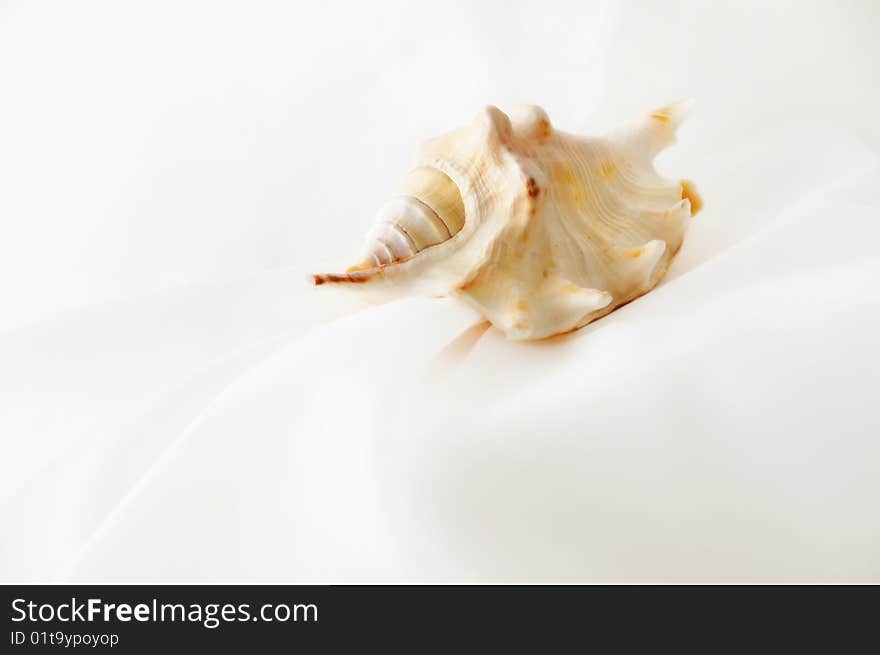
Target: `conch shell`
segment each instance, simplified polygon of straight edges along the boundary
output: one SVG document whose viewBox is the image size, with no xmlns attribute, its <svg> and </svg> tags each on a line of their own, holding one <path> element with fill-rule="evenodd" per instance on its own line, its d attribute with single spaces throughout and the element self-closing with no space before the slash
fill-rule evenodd
<svg viewBox="0 0 880 655">
<path fill-rule="evenodd" d="M 690 182 L 664 180 L 655 171 L 652 162 L 657 153 L 674 142 L 675 131 L 686 110 L 685 102 L 663 107 L 603 138 L 587 138 L 554 130 L 545 112 L 537 106 L 526 107 L 511 118 L 494 106 L 487 106 L 469 126 L 428 141 L 420 149 L 416 167 L 406 176 L 396 196 L 380 209 L 374 228 L 368 233 L 365 260 L 342 273 L 313 275 L 314 284 L 355 286 L 384 299 L 406 294 L 450 295 L 470 304 L 511 339 L 538 339 L 577 329 L 651 290 L 661 279 L 682 242 L 687 219 L 701 204 Z"/>
</svg>

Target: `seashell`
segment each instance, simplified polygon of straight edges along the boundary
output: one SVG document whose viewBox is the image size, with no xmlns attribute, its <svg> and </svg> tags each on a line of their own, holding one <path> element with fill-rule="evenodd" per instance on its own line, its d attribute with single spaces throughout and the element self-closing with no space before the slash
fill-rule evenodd
<svg viewBox="0 0 880 655">
<path fill-rule="evenodd" d="M 476 116 L 471 125 L 426 142 L 420 150 L 416 166 L 404 179 L 396 195 L 379 210 L 374 227 L 368 233 L 364 260 L 343 273 L 313 275 L 314 285 L 341 285 L 370 291 L 383 300 L 406 294 L 449 295 L 468 303 L 512 339 L 538 339 L 577 329 L 651 290 L 661 280 L 682 243 L 687 220 L 702 205 L 691 182 L 665 180 L 654 171 L 653 158 L 675 140 L 675 132 L 688 106 L 679 102 L 657 110 L 604 137 L 580 137 L 553 129 L 545 112 L 537 106 L 524 108 L 510 118 L 492 105 Z"/>
</svg>

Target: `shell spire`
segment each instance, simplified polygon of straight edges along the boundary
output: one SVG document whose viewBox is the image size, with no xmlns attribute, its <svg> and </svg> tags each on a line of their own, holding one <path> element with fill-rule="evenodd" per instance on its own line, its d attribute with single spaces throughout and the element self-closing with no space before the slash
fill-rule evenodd
<svg viewBox="0 0 880 655">
<path fill-rule="evenodd" d="M 647 292 L 659 282 L 682 243 L 687 220 L 702 204 L 692 182 L 665 180 L 654 171 L 653 158 L 675 141 L 675 131 L 693 103 L 684 101 L 659 108 L 604 137 L 579 137 L 555 130 L 541 107 L 523 107 L 509 117 L 496 107 L 488 105 L 469 126 L 428 141 L 420 151 L 418 164 L 404 179 L 396 195 L 379 210 L 373 229 L 368 233 L 365 259 L 344 273 L 312 276 L 316 285 L 331 283 L 372 291 L 384 297 L 409 293 L 451 295 L 474 307 L 512 339 L 537 339 L 576 329 Z"/>
</svg>

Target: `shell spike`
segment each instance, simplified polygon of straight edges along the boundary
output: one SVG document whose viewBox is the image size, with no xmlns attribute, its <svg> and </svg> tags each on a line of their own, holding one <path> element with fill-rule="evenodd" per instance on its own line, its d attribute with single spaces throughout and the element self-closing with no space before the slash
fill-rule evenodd
<svg viewBox="0 0 880 655">
<path fill-rule="evenodd" d="M 655 109 L 636 121 L 619 133 L 618 137 L 632 158 L 650 162 L 658 154 L 676 142 L 676 132 L 679 126 L 689 113 L 694 103 L 692 99 L 688 99 L 675 102 Z"/>
<path fill-rule="evenodd" d="M 659 117 L 661 121 L 668 122 L 674 131 L 690 114 L 695 104 L 694 98 L 686 98 L 669 104 L 656 109 L 649 113 L 649 117 Z"/>
<path fill-rule="evenodd" d="M 634 248 L 618 248 L 617 253 L 619 261 L 617 265 L 618 270 L 627 272 L 626 276 L 634 284 L 636 289 L 649 289 L 655 282 L 655 275 L 666 251 L 666 241 L 658 239 L 654 239 L 640 247 Z"/>
<path fill-rule="evenodd" d="M 533 139 L 538 142 L 542 142 L 551 136 L 553 130 L 549 118 L 544 110 L 540 107 L 536 105 L 528 105 L 516 108 L 511 115 L 511 122 L 516 133 L 521 137 L 527 139 Z"/>
<path fill-rule="evenodd" d="M 492 143 L 498 141 L 503 142 L 507 140 L 511 134 L 512 128 L 510 118 L 502 111 L 497 107 L 493 105 L 488 105 L 474 118 L 474 123 L 489 139 Z"/>
</svg>

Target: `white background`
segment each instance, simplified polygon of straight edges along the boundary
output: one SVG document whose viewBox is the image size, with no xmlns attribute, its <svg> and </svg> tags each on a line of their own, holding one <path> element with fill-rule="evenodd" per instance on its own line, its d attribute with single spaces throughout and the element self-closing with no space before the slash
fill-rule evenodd
<svg viewBox="0 0 880 655">
<path fill-rule="evenodd" d="M 0 581 L 352 581 L 880 580 L 880 432 L 878 425 L 880 282 L 878 5 L 867 1 L 838 3 L 522 2 L 365 3 L 221 2 L 1 2 L 0 24 Z M 541 344 L 514 344 L 491 329 L 466 358 L 440 366 L 434 356 L 476 319 L 448 300 L 414 299 L 364 310 L 351 298 L 306 287 L 306 273 L 342 269 L 355 259 L 374 212 L 403 173 L 418 141 L 465 123 L 484 105 L 541 104 L 560 129 L 591 134 L 682 96 L 698 101 L 675 146 L 658 161 L 662 172 L 695 180 L 706 201 L 665 284 L 647 296 L 568 338 Z"/>
</svg>

